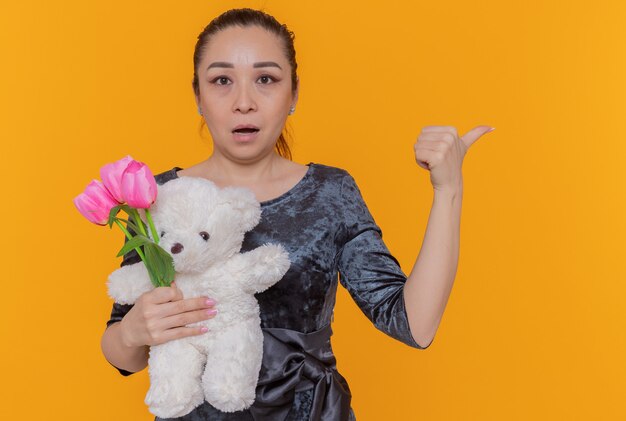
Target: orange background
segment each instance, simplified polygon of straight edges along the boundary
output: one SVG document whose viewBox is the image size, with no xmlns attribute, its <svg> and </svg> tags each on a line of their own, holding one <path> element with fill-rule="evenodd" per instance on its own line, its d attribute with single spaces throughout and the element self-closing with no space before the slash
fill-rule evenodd
<svg viewBox="0 0 626 421">
<path fill-rule="evenodd" d="M 413 144 L 424 125 L 453 125 L 463 134 L 480 123 L 497 129 L 475 142 L 465 159 L 460 261 L 454 288 L 434 343 L 425 351 L 412 349 L 374 329 L 343 288 L 339 288 L 332 341 L 340 372 L 349 380 L 357 420 L 432 420 L 625 419 L 626 329 L 624 254 L 625 222 L 623 115 L 626 95 L 626 5 L 620 1 L 452 1 L 267 1 L 33 2 L 5 3 L 0 11 L 0 114 L 1 162 L 4 173 L 2 215 L 3 301 L 0 307 L 2 394 L 0 419 L 154 420 L 143 402 L 149 383 L 148 370 L 124 379 L 104 359 L 99 344 L 111 306 L 105 287 L 106 276 L 119 266 L 122 233 L 88 223 L 71 203 L 103 166 L 128 154 L 148 164 L 156 172 L 194 164 L 210 155 L 210 140 L 198 134 L 199 119 L 191 90 L 193 48 L 198 34 L 211 19 L 231 7 L 263 8 L 295 32 L 301 89 L 297 111 L 289 120 L 295 161 L 304 164 L 311 161 L 346 168 L 355 178 L 390 248 L 408 275 L 420 249 L 433 197 L 428 172 L 414 163 Z"/>
</svg>

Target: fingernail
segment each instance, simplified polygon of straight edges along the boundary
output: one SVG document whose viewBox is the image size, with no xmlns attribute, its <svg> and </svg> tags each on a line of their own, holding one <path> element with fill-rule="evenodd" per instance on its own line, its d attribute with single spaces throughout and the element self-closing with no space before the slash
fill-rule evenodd
<svg viewBox="0 0 626 421">
<path fill-rule="evenodd" d="M 495 129 L 493 126 L 487 133 L 491 132 L 491 131 L 495 130 Z"/>
<path fill-rule="evenodd" d="M 206 327 L 202 327 L 201 330 L 202 333 L 204 333 L 208 332 L 208 328 Z"/>
<path fill-rule="evenodd" d="M 217 309 L 210 309 L 212 310 L 207 310 L 206 314 L 207 313 L 209 315 L 213 315 L 217 314 L 218 310 L 217 312 Z"/>
<path fill-rule="evenodd" d="M 211 305 L 215 305 L 216 303 L 216 301 L 210 298 L 205 301 L 205 304 L 211 306 Z"/>
</svg>

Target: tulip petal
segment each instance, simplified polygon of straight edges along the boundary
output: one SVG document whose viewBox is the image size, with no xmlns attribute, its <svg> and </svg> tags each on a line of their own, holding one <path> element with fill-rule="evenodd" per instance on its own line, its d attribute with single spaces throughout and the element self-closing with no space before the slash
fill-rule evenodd
<svg viewBox="0 0 626 421">
<path fill-rule="evenodd" d="M 99 180 L 93 179 L 83 192 L 74 199 L 74 204 L 81 214 L 86 217 L 89 221 L 99 225 L 106 225 L 109 218 L 109 214 L 112 208 L 118 203 L 105 186 Z"/>
<path fill-rule="evenodd" d="M 147 165 L 138 161 L 130 162 L 122 175 L 121 187 L 122 195 L 126 203 L 133 208 L 142 209 L 148 208 L 155 202 L 157 195 L 157 184 L 152 172 Z"/>
<path fill-rule="evenodd" d="M 100 170 L 100 174 L 104 185 L 115 199 L 120 203 L 124 203 L 121 187 L 121 180 L 124 172 L 130 163 L 135 161 L 129 154 L 127 156 L 115 162 L 103 166 Z"/>
</svg>

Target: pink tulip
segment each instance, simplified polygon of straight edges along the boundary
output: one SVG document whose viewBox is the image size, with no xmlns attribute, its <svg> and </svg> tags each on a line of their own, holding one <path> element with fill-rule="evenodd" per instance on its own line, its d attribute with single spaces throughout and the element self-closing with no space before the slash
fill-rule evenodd
<svg viewBox="0 0 626 421">
<path fill-rule="evenodd" d="M 127 156 L 115 162 L 103 166 L 100 170 L 101 179 L 104 185 L 115 199 L 120 203 L 124 203 L 125 202 L 123 197 L 121 187 L 122 175 L 130 163 L 135 160 L 129 155 Z"/>
<path fill-rule="evenodd" d="M 157 186 L 156 181 L 151 171 L 147 165 L 138 161 L 133 160 L 128 165 L 122 176 L 121 186 L 122 196 L 126 203 L 130 206 L 137 209 L 145 209 L 150 207 L 156 199 L 157 193 Z"/>
<path fill-rule="evenodd" d="M 86 217 L 89 221 L 99 225 L 106 225 L 108 221 L 110 211 L 113 207 L 118 205 L 118 203 L 108 190 L 103 183 L 98 180 L 94 179 L 85 189 L 83 193 L 74 198 L 73 202 L 81 214 Z"/>
</svg>

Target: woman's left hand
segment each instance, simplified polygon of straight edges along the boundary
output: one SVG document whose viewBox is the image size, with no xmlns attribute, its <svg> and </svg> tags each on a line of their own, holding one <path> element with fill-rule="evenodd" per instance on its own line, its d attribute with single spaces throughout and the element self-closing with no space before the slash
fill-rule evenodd
<svg viewBox="0 0 626 421">
<path fill-rule="evenodd" d="M 456 128 L 452 126 L 424 126 L 414 146 L 415 156 L 416 161 L 419 166 L 430 171 L 430 180 L 435 190 L 457 189 L 462 187 L 462 163 L 465 155 L 470 146 L 484 134 L 493 130 L 491 126 L 478 126 L 471 130 L 463 136 L 459 137 Z"/>
</svg>

